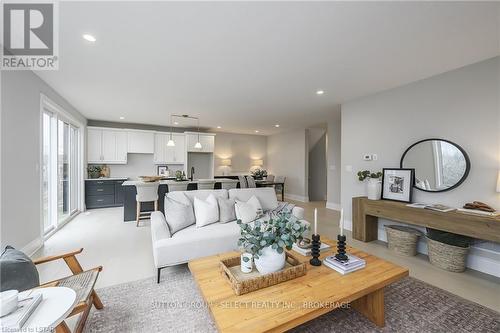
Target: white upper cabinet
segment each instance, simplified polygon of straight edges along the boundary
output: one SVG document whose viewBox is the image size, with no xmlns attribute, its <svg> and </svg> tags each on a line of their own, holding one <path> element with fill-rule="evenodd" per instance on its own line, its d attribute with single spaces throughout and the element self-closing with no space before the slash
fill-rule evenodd
<svg viewBox="0 0 500 333">
<path fill-rule="evenodd" d="M 176 133 L 172 134 L 172 139 L 176 145 L 173 147 L 166 145 L 170 139 L 170 134 L 166 134 L 156 133 L 155 138 L 154 160 L 155 164 L 184 164 L 186 152 L 185 147 L 185 138 L 184 134 L 180 134 Z"/>
<path fill-rule="evenodd" d="M 98 129 L 90 128 L 89 126 L 87 133 L 87 157 L 88 163 L 102 163 L 102 130 Z"/>
<path fill-rule="evenodd" d="M 150 131 L 129 130 L 127 131 L 128 139 L 128 153 L 137 153 L 150 154 L 154 154 L 155 150 L 155 133 Z"/>
<path fill-rule="evenodd" d="M 104 163 L 109 164 L 127 164 L 127 133 L 121 130 L 108 129 L 92 128 L 88 127 L 87 150 L 87 157 L 88 163 L 100 164 Z"/>
<path fill-rule="evenodd" d="M 202 133 L 199 134 L 199 140 L 203 148 L 199 149 L 198 149 L 194 147 L 195 145 L 198 141 L 198 134 L 196 133 L 188 133 L 186 134 L 187 140 L 187 151 L 190 152 L 202 152 L 213 153 L 214 151 L 214 146 L 215 138 L 214 134 L 210 134 Z"/>
</svg>

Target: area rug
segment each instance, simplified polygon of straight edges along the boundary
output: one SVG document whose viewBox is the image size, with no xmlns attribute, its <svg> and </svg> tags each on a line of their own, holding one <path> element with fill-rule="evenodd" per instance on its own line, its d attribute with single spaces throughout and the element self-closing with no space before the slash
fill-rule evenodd
<svg viewBox="0 0 500 333">
<path fill-rule="evenodd" d="M 206 306 L 186 265 L 163 270 L 161 283 L 157 284 L 155 278 L 151 278 L 104 288 L 97 291 L 106 307 L 100 311 L 92 309 L 84 332 L 218 332 Z M 381 330 L 353 309 L 338 309 L 294 329 L 293 332 L 329 332 L 399 332 L 434 332 L 472 332 L 479 333 L 500 332 L 500 314 L 494 311 L 412 278 L 406 278 L 386 288 L 385 294 L 386 306 L 386 326 Z"/>
</svg>

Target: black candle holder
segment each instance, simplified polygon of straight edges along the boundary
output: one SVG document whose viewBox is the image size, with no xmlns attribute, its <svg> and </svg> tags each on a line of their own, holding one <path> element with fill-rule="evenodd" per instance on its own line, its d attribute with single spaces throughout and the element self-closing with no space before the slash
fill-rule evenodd
<svg viewBox="0 0 500 333">
<path fill-rule="evenodd" d="M 321 244 L 320 239 L 320 235 L 316 234 L 312 235 L 312 244 L 311 253 L 313 258 L 309 261 L 311 265 L 316 266 L 320 266 L 321 264 L 321 260 L 319 260 L 320 252 L 320 246 Z"/>
<path fill-rule="evenodd" d="M 345 250 L 346 248 L 346 236 L 344 235 L 338 235 L 337 240 L 338 240 L 337 245 L 337 253 L 335 256 L 336 259 L 342 262 L 348 261 L 349 259 L 347 255 Z"/>
</svg>

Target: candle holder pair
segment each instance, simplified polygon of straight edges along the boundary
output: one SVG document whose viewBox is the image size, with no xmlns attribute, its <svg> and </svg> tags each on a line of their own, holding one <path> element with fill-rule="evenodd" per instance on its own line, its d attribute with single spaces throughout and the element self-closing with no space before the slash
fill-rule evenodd
<svg viewBox="0 0 500 333">
<path fill-rule="evenodd" d="M 319 259 L 321 242 L 320 241 L 320 234 L 312 234 L 312 247 L 311 249 L 312 259 L 310 259 L 310 264 L 314 266 L 321 266 L 321 260 Z M 349 260 L 348 256 L 346 254 L 346 235 L 338 235 L 337 240 L 337 253 L 335 257 L 338 261 L 345 262 Z"/>
</svg>

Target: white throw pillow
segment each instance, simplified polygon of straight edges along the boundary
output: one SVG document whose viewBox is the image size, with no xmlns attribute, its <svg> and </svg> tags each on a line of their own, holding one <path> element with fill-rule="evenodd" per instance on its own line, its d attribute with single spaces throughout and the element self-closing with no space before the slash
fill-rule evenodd
<svg viewBox="0 0 500 333">
<path fill-rule="evenodd" d="M 213 194 L 210 194 L 205 201 L 197 198 L 196 196 L 194 199 L 194 209 L 196 220 L 196 226 L 201 227 L 217 222 L 219 219 L 219 209 L 218 205 L 217 200 Z"/>
<path fill-rule="evenodd" d="M 189 200 L 184 196 L 184 198 L 181 197 L 182 202 L 166 197 L 164 203 L 165 207 L 164 211 L 167 224 L 172 235 L 178 231 L 183 229 L 195 223 L 195 217 L 193 212 L 193 208 Z"/>
<path fill-rule="evenodd" d="M 253 221 L 257 219 L 261 215 L 262 211 L 262 207 L 257 197 L 254 195 L 246 202 L 236 200 L 235 206 L 236 218 L 242 221 L 242 223 L 248 223 Z"/>
</svg>

